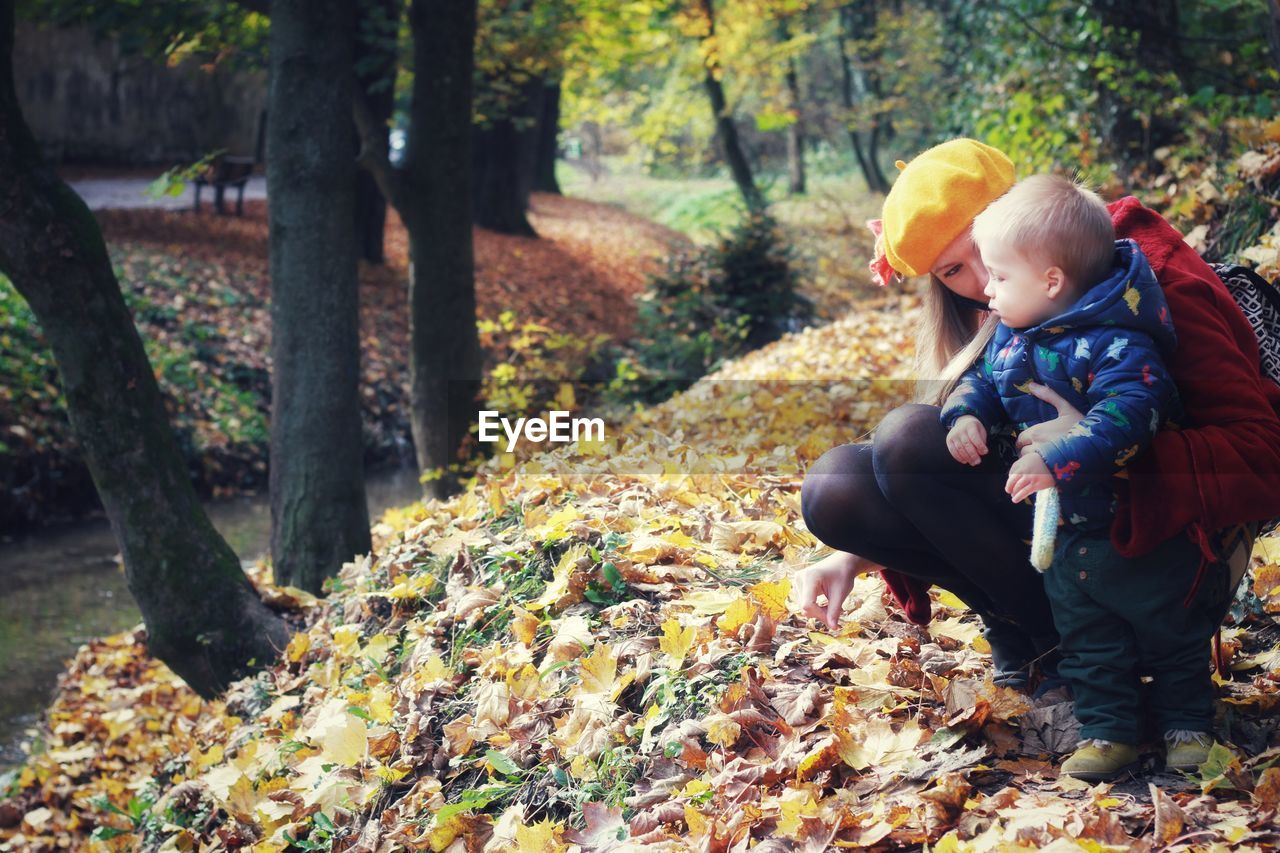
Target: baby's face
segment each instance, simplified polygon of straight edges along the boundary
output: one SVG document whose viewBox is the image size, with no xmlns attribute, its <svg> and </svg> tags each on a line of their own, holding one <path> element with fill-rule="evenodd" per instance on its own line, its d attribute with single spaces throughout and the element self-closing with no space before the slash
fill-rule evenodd
<svg viewBox="0 0 1280 853">
<path fill-rule="evenodd" d="M 989 277 L 983 293 L 989 300 L 990 308 L 1006 326 L 1013 328 L 1027 328 L 1048 320 L 1062 310 L 1063 306 L 1050 297 L 1048 268 L 1036 260 L 1003 245 L 980 245 L 981 256 Z"/>
</svg>

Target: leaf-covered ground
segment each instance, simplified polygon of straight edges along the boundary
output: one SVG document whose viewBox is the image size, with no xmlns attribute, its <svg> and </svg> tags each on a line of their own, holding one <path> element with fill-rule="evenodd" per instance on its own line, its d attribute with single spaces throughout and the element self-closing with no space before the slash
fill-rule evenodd
<svg viewBox="0 0 1280 853">
<path fill-rule="evenodd" d="M 264 487 L 268 440 L 270 345 L 268 234 L 265 202 L 248 202 L 244 218 L 147 209 L 102 211 L 98 214 L 124 291 L 160 382 L 170 417 L 196 483 L 205 494 L 218 495 Z M 609 206 L 536 193 L 530 217 L 543 239 L 513 237 L 477 229 L 475 235 L 478 305 L 481 316 L 493 320 L 510 311 L 519 323 L 536 322 L 553 333 L 585 340 L 600 335 L 626 340 L 635 317 L 634 296 L 642 290 L 646 276 L 683 238 L 677 233 Z M 54 363 L 31 313 L 9 283 L 0 278 L 0 529 L 23 528 L 39 520 L 76 514 L 96 505 L 93 488 L 66 420 Z M 408 402 L 407 234 L 393 213 L 387 225 L 387 265 L 360 265 L 362 398 L 367 463 L 373 466 L 411 462 Z"/>
<path fill-rule="evenodd" d="M 378 525 L 375 554 L 346 567 L 325 603 L 257 582 L 301 627 L 276 666 L 217 701 L 202 702 L 144 653 L 142 631 L 93 642 L 80 651 L 64 680 L 32 759 L 0 785 L 0 850 L 93 846 L 116 850 L 595 850 L 1058 849 L 1275 849 L 1280 780 L 1276 701 L 1280 664 L 1271 612 L 1280 611 L 1280 539 L 1261 540 L 1249 593 L 1236 608 L 1245 625 L 1225 632 L 1234 672 L 1220 687 L 1221 735 L 1243 748 L 1220 751 L 1196 779 L 1146 771 L 1119 784 L 1092 786 L 1058 777 L 1048 749 L 1071 739 L 1068 705 L 1033 706 L 1023 695 L 993 687 L 977 627 L 952 598 L 940 596 L 928 631 L 905 623 L 874 576 L 860 579 L 835 636 L 794 613 L 789 574 L 819 552 L 798 518 L 801 470 L 828 447 L 863 435 L 906 391 L 905 375 L 914 305 L 908 298 L 793 336 L 748 356 L 595 444 L 491 461 L 470 492 L 452 501 L 392 512 Z"/>
</svg>

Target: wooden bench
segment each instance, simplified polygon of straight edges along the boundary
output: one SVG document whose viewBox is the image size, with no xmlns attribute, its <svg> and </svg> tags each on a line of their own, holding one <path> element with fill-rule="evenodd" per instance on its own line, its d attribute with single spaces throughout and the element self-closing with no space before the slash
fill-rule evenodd
<svg viewBox="0 0 1280 853">
<path fill-rule="evenodd" d="M 247 157 L 219 156 L 213 160 L 207 170 L 194 178 L 195 192 L 195 210 L 199 212 L 201 189 L 208 184 L 214 188 L 214 201 L 215 209 L 218 214 L 224 214 L 224 194 L 227 187 L 234 187 L 237 191 L 236 215 L 243 215 L 243 206 L 244 190 L 256 164 L 254 158 Z"/>
</svg>

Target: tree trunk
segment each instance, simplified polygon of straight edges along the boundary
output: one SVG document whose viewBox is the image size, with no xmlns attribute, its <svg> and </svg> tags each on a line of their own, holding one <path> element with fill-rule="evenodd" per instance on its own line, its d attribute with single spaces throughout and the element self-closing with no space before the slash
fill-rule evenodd
<svg viewBox="0 0 1280 853">
<path fill-rule="evenodd" d="M 1183 73 L 1177 0 L 1093 0 L 1094 11 L 1102 22 L 1120 31 L 1120 37 L 1109 49 L 1138 68 L 1149 72 L 1156 78 L 1147 88 L 1148 92 L 1165 90 L 1161 78 Z M 1118 90 L 1107 87 L 1100 88 L 1101 101 L 1109 116 L 1111 125 L 1106 136 L 1112 149 L 1112 155 L 1130 169 L 1146 164 L 1157 168 L 1153 155 L 1155 150 L 1175 141 L 1182 133 L 1179 123 L 1169 116 L 1141 114 L 1128 86 L 1121 86 Z M 1132 44 L 1124 37 L 1125 33 L 1137 34 L 1136 44 Z M 1171 97 L 1175 92 L 1165 92 Z"/>
<path fill-rule="evenodd" d="M 506 234 L 533 237 L 538 236 L 527 220 L 528 194 L 532 184 L 537 135 L 536 127 L 528 127 L 532 105 L 530 101 L 531 85 L 541 94 L 541 81 L 535 81 L 522 87 L 522 97 L 509 106 L 506 115 L 493 117 L 484 125 L 475 125 L 472 129 L 473 162 L 472 187 L 474 223 L 484 228 Z"/>
<path fill-rule="evenodd" d="M 375 121 L 388 133 L 395 106 L 394 86 L 398 64 L 397 39 L 401 14 L 400 0 L 356 0 L 358 5 L 365 6 L 354 27 L 353 62 L 356 70 L 355 85 L 362 88 Z M 385 262 L 384 240 L 387 204 L 372 173 L 362 168 L 357 173 L 355 196 L 355 232 L 358 256 L 369 263 L 380 264 Z M 359 132 L 356 128 L 355 137 L 359 142 Z"/>
<path fill-rule="evenodd" d="M 387 204 L 372 175 L 366 170 L 361 169 L 357 172 L 355 180 L 353 211 L 354 221 L 354 237 L 359 258 L 371 264 L 385 264 L 385 250 L 384 239 L 386 223 Z"/>
<path fill-rule="evenodd" d="M 73 433 L 83 451 L 124 559 L 126 580 L 146 622 L 149 650 L 203 696 L 214 696 L 234 680 L 270 663 L 289 640 L 285 623 L 260 601 L 233 552 L 208 521 L 187 475 L 185 464 L 168 424 L 157 382 L 116 281 L 98 225 L 80 198 L 63 183 L 42 157 L 21 113 L 13 81 L 14 3 L 0 4 L 0 267 L 33 309 L 57 362 Z"/>
<path fill-rule="evenodd" d="M 268 132 L 272 340 L 272 415 L 270 469 L 273 562 L 276 582 L 319 593 L 323 582 L 354 556 L 372 549 L 364 483 L 359 387 L 359 314 L 353 217 L 356 151 L 352 134 L 352 81 L 349 31 L 353 12 L 352 0 L 272 0 L 270 106 L 272 121 Z"/>
<path fill-rule="evenodd" d="M 840 8 L 841 35 L 837 42 L 840 54 L 842 78 L 841 94 L 843 106 L 851 115 L 857 105 L 868 98 L 868 87 L 862 72 L 854 67 L 847 43 L 856 37 L 858 23 L 856 19 L 858 11 L 849 5 Z M 861 133 L 852 124 L 851 119 L 846 125 L 853 150 L 869 190 L 881 194 L 887 194 L 891 186 L 880 167 L 878 159 L 879 125 L 873 126 L 868 141 L 868 150 L 864 150 Z M 874 18 L 870 24 L 874 30 Z"/>
<path fill-rule="evenodd" d="M 556 167 L 558 156 L 558 141 L 560 110 L 561 84 L 557 82 L 545 84 L 541 108 L 538 114 L 536 160 L 533 179 L 533 188 L 536 191 L 562 195 L 556 176 Z"/>
<path fill-rule="evenodd" d="M 420 470 L 438 471 L 456 464 L 470 425 L 477 413 L 476 398 L 480 386 L 481 354 L 476 325 L 471 199 L 472 83 L 477 0 L 416 0 L 409 11 L 414 40 L 415 75 L 408 159 L 409 174 L 401 212 L 409 226 L 413 271 L 410 288 L 412 347 L 411 371 L 412 429 Z M 448 474 L 431 487 L 438 496 L 456 486 Z"/>
<path fill-rule="evenodd" d="M 765 199 L 755 184 L 749 163 L 741 146 L 733 118 L 727 107 L 727 103 L 719 77 L 719 62 L 710 56 L 707 61 L 704 84 L 710 100 L 719 140 L 734 181 L 743 197 L 748 209 L 753 212 L 763 210 L 766 206 Z M 701 0 L 701 7 L 706 17 L 708 29 L 707 39 L 715 38 L 715 21 L 712 0 Z"/>
<path fill-rule="evenodd" d="M 800 195 L 806 193 L 806 181 L 804 155 L 805 137 L 802 116 L 802 100 L 798 79 L 797 66 L 794 56 L 788 56 L 785 76 L 785 82 L 789 95 L 793 121 L 787 128 L 788 190 L 791 195 Z M 779 38 L 784 43 L 789 42 L 791 37 L 786 20 L 779 18 L 778 23 Z"/>
</svg>

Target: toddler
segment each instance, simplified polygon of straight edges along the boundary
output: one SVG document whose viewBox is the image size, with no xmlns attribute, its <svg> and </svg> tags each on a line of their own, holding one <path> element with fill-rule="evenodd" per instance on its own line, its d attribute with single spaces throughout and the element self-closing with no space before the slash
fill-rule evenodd
<svg viewBox="0 0 1280 853">
<path fill-rule="evenodd" d="M 1061 643 L 1060 672 L 1072 686 L 1083 741 L 1063 765 L 1063 773 L 1092 782 L 1113 778 L 1136 765 L 1141 727 L 1139 673 L 1151 674 L 1150 711 L 1167 738 L 1166 766 L 1191 770 L 1204 761 L 1212 744 L 1213 693 L 1209 670 L 1209 641 L 1217 627 L 1217 603 L 1227 592 L 1225 582 L 1199 585 L 1199 551 L 1189 539 L 1175 536 L 1144 557 L 1129 559 L 1116 553 L 1109 539 L 1117 484 L 1126 463 L 1147 447 L 1166 417 L 1176 414 L 1176 390 L 1163 361 L 1176 344 L 1166 301 L 1144 255 L 1132 240 L 1115 242 L 1111 216 L 1097 195 L 1067 179 L 1041 174 L 1019 182 L 975 219 L 972 234 L 990 276 L 985 291 L 998 324 L 982 359 L 966 373 L 941 410 L 949 450 L 957 462 L 978 465 L 992 433 L 1015 433 L 1057 417 L 1056 409 L 1026 391 L 1030 382 L 1051 387 L 1086 415 L 1066 435 L 1022 455 L 1011 467 L 1005 489 L 1016 503 L 1045 488 L 1059 490 L 1061 514 L 1057 546 L 1045 581 Z"/>
</svg>

